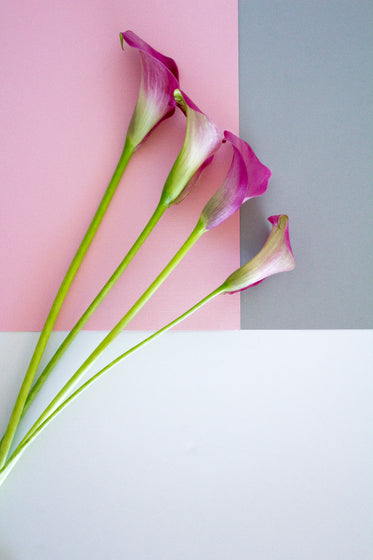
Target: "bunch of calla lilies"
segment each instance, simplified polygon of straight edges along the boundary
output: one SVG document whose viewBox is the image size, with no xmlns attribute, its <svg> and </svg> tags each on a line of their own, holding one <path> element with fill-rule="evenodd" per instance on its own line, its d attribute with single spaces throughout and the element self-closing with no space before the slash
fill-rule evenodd
<svg viewBox="0 0 373 560">
<path fill-rule="evenodd" d="M 289 239 L 288 219 L 287 215 L 275 215 L 268 218 L 272 226 L 268 238 L 260 252 L 246 264 L 235 271 L 219 286 L 179 317 L 118 357 L 82 384 L 83 377 L 106 348 L 128 324 L 202 235 L 220 224 L 238 210 L 245 201 L 265 193 L 271 174 L 270 170 L 260 162 L 248 144 L 231 132 L 225 131 L 223 135 L 211 119 L 197 107 L 189 97 L 179 89 L 179 72 L 174 60 L 161 54 L 130 30 L 120 34 L 122 49 L 125 42 L 139 52 L 141 66 L 141 80 L 138 98 L 128 129 L 122 154 L 100 204 L 57 293 L 37 343 L 0 445 L 0 485 L 28 446 L 56 415 L 90 385 L 128 356 L 177 324 L 214 298 L 222 294 L 229 294 L 244 290 L 263 281 L 267 276 L 294 269 L 295 263 Z M 42 372 L 36 377 L 39 365 L 54 325 L 68 290 L 90 245 L 131 157 L 141 146 L 154 128 L 174 113 L 178 107 L 186 116 L 186 133 L 182 148 L 166 180 L 158 203 L 151 218 L 125 257 L 64 340 Z M 212 162 L 215 153 L 224 143 L 232 146 L 233 157 L 225 179 L 205 206 L 192 232 L 164 269 L 66 383 L 14 449 L 12 444 L 21 419 L 61 357 L 122 274 L 164 213 L 170 206 L 181 201 L 189 192 L 206 166 Z"/>
</svg>

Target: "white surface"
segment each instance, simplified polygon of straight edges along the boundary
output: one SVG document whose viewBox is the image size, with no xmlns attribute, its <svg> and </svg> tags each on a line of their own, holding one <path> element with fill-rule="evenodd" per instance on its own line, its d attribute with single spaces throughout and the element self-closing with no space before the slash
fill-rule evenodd
<svg viewBox="0 0 373 560">
<path fill-rule="evenodd" d="M 30 447 L 0 490 L 0 560 L 209 560 L 353 560 L 371 560 L 373 547 L 372 437 L 373 433 L 372 392 L 373 331 L 249 331 L 222 333 L 170 333 L 130 358 L 75 402 Z M 0 334 L 0 423 L 5 423 L 37 335 L 25 333 Z M 46 401 L 53 394 L 63 376 L 72 371 L 103 334 L 85 332 L 42 395 Z M 112 348 L 110 358 L 141 338 L 141 333 L 124 333 Z M 53 337 L 53 346 L 64 336 L 59 332 Z"/>
</svg>

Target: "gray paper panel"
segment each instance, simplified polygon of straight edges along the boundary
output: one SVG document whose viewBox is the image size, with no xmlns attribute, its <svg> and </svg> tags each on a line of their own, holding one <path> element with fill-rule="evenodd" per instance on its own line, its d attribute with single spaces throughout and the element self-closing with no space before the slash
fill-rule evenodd
<svg viewBox="0 0 373 560">
<path fill-rule="evenodd" d="M 273 174 L 267 194 L 259 200 L 249 201 L 241 211 L 241 262 L 245 262 L 260 249 L 268 233 L 266 216 L 286 212 L 290 218 L 290 234 L 297 265 L 293 272 L 271 277 L 257 287 L 242 292 L 242 329 L 304 329 L 373 328 L 373 322 L 373 219 L 372 159 L 373 69 L 373 3 L 369 1 L 287 1 L 251 0 L 239 2 L 240 94 L 240 135 L 250 143 L 260 159 L 271 168 Z"/>
</svg>

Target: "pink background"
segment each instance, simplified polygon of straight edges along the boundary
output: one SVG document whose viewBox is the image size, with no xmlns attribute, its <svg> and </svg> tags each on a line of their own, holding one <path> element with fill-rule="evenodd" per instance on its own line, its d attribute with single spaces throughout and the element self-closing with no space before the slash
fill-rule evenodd
<svg viewBox="0 0 373 560">
<path fill-rule="evenodd" d="M 1 34 L 0 66 L 2 85 L 0 93 L 1 153 L 0 177 L 2 196 L 0 215 L 1 303 L 0 330 L 41 330 L 57 289 L 107 186 L 122 149 L 126 130 L 137 96 L 139 80 L 139 59 L 136 51 L 127 47 L 124 53 L 120 47 L 119 32 L 130 28 L 163 53 L 173 57 L 179 66 L 182 89 L 222 128 L 238 133 L 238 41 L 236 0 L 160 1 L 97 0 L 19 1 L 3 0 L 0 10 Z M 69 330 L 129 249 L 155 208 L 165 179 L 182 144 L 185 131 L 185 120 L 180 113 L 158 128 L 132 159 L 109 209 L 68 295 L 56 325 L 57 330 Z M 96 330 L 111 329 L 169 260 L 193 228 L 205 202 L 221 183 L 231 158 L 229 148 L 224 146 L 193 192 L 183 203 L 168 210 L 124 275 L 88 323 L 87 328 Z M 130 329 L 143 330 L 156 329 L 180 314 L 223 281 L 239 264 L 239 222 L 237 214 L 214 231 L 206 233 L 131 324 Z M 219 297 L 179 327 L 183 329 L 239 329 L 239 295 Z"/>
</svg>

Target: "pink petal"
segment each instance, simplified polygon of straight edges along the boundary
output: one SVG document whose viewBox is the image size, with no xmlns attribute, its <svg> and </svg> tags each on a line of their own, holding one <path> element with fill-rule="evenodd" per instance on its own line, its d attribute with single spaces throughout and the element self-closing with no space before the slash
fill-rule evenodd
<svg viewBox="0 0 373 560">
<path fill-rule="evenodd" d="M 206 115 L 183 93 L 177 90 L 174 93 L 177 104 L 187 116 L 187 128 L 183 146 L 171 170 L 164 187 L 162 195 L 163 202 L 169 205 L 175 203 L 180 202 L 190 191 L 190 187 L 195 184 L 202 170 L 210 163 L 215 152 L 220 148 L 222 141 L 222 136 L 218 128 L 212 120 Z"/>
<path fill-rule="evenodd" d="M 141 80 L 139 94 L 135 109 L 132 116 L 127 135 L 127 137 L 134 147 L 138 147 L 147 138 L 151 131 L 165 119 L 171 116 L 174 112 L 176 104 L 173 94 L 174 90 L 179 87 L 178 78 L 178 70 L 174 60 L 163 55 L 154 49 L 130 30 L 120 34 L 122 48 L 124 39 L 131 47 L 137 48 L 140 54 L 141 66 Z"/>
<path fill-rule="evenodd" d="M 179 73 L 178 68 L 175 61 L 171 58 L 163 55 L 154 49 L 137 35 L 132 31 L 129 30 L 125 32 L 120 34 L 122 46 L 123 48 L 123 38 L 127 43 L 128 45 L 139 50 L 140 50 L 158 60 L 172 73 L 177 80 L 179 80 Z"/>
<path fill-rule="evenodd" d="M 253 151 L 249 144 L 240 138 L 228 131 L 224 131 L 224 135 L 225 139 L 231 142 L 240 152 L 245 162 L 247 170 L 248 178 L 247 191 L 243 203 L 251 198 L 259 196 L 265 193 L 267 189 L 269 180 L 271 176 L 271 172 L 269 168 L 262 164 Z"/>
<path fill-rule="evenodd" d="M 285 215 L 270 216 L 268 219 L 272 224 L 272 229 L 262 250 L 252 259 L 246 264 L 238 269 L 228 277 L 223 285 L 225 293 L 233 293 L 244 290 L 257 284 L 269 276 L 282 272 L 293 270 L 295 267 L 295 262 L 290 242 L 289 234 L 288 217 Z"/>
<path fill-rule="evenodd" d="M 227 141 L 232 145 L 234 152 L 230 168 L 222 185 L 206 205 L 201 215 L 201 219 L 204 225 L 205 229 L 211 229 L 217 226 L 239 209 L 242 203 L 251 198 L 262 195 L 266 191 L 271 173 L 269 169 L 260 162 L 248 144 L 243 140 L 232 133 L 225 131 L 224 136 Z"/>
<path fill-rule="evenodd" d="M 285 229 L 284 240 L 285 242 L 288 250 L 293 258 L 294 258 L 293 253 L 291 246 L 289 232 L 289 227 L 288 222 Z M 272 235 L 274 231 L 275 227 L 279 226 L 279 221 L 281 217 L 281 215 L 273 215 L 268 218 L 268 220 L 274 227 L 273 227 L 270 235 Z"/>
<path fill-rule="evenodd" d="M 232 161 L 224 182 L 221 186 L 208 202 L 201 213 L 201 218 L 206 230 L 216 227 L 236 212 L 240 207 L 244 199 L 247 189 L 247 172 L 245 163 L 239 150 L 233 145 L 234 151 Z"/>
</svg>

